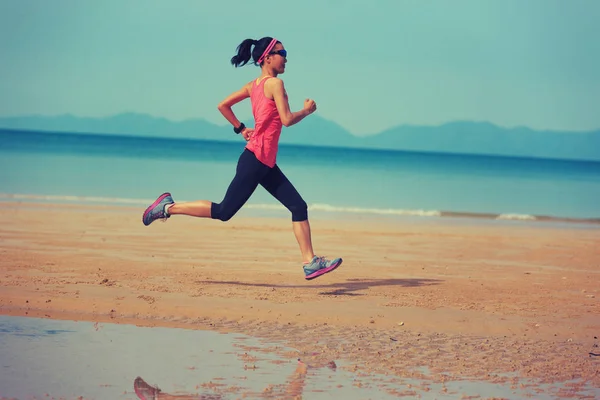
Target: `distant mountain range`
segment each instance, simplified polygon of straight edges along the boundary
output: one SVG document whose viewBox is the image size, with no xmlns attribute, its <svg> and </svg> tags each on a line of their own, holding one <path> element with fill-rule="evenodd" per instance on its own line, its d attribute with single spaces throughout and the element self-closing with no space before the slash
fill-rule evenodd
<svg viewBox="0 0 600 400">
<path fill-rule="evenodd" d="M 351 134 L 340 126 L 317 115 L 312 115 L 293 127 L 283 129 L 281 144 L 289 144 L 416 151 L 425 152 L 478 154 L 509 156 L 600 161 L 600 130 L 588 132 L 549 131 L 537 131 L 524 127 L 504 128 L 485 122 L 453 122 L 437 126 L 416 126 L 404 125 L 395 127 L 374 135 L 359 137 Z M 112 134 L 133 136 L 164 137 L 227 141 L 240 139 L 233 132 L 230 126 L 218 126 L 200 118 L 177 122 L 142 114 L 126 113 L 104 118 L 91 118 L 68 115 L 54 116 L 31 116 L 0 118 L 0 128 L 57 132 Z"/>
</svg>

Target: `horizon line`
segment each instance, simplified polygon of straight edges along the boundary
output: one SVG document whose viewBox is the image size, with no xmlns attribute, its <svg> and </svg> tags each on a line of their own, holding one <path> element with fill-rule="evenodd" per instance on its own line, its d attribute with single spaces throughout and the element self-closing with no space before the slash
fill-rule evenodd
<svg viewBox="0 0 600 400">
<path fill-rule="evenodd" d="M 414 124 L 402 123 L 383 129 L 376 133 L 362 134 L 357 134 L 353 133 L 346 128 L 342 126 L 336 121 L 329 119 L 319 115 L 314 116 L 320 119 L 337 125 L 342 129 L 349 134 L 356 137 L 364 137 L 373 136 L 395 129 L 404 127 L 427 128 L 437 128 L 458 123 L 483 124 L 491 125 L 498 128 L 510 130 L 523 129 L 539 132 L 568 133 L 580 134 L 591 133 L 600 133 L 600 127 L 589 130 L 566 130 L 543 128 L 535 128 L 525 125 L 513 125 L 515 126 L 502 125 L 486 120 L 473 120 L 459 119 L 451 120 L 437 124 Z M 165 120 L 171 123 L 180 123 L 192 121 L 202 121 L 217 127 L 228 127 L 227 122 L 221 125 L 210 121 L 203 117 L 187 118 L 179 120 L 161 116 L 157 116 L 147 113 L 128 111 L 125 111 L 105 116 L 83 116 L 70 113 L 54 114 L 27 114 L 8 116 L 0 116 L 0 120 L 6 119 L 29 118 L 49 118 L 70 117 L 82 119 L 105 120 L 124 115 L 136 115 L 159 120 Z"/>
</svg>

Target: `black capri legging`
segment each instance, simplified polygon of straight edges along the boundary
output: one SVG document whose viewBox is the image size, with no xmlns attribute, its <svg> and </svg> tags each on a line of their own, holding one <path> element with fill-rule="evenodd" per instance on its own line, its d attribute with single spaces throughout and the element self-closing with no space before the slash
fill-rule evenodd
<svg viewBox="0 0 600 400">
<path fill-rule="evenodd" d="M 261 185 L 290 211 L 292 215 L 292 221 L 304 221 L 308 219 L 307 205 L 295 188 L 276 164 L 273 169 L 260 162 L 250 150 L 245 149 L 239 158 L 236 170 L 236 174 L 228 188 L 224 198 L 221 203 L 211 203 L 211 218 L 227 221 L 233 217 L 251 196 L 259 184 Z"/>
</svg>

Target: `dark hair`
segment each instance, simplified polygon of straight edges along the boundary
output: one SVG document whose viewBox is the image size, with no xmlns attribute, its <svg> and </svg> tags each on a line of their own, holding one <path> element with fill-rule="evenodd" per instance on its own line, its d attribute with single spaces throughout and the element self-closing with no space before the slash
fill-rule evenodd
<svg viewBox="0 0 600 400">
<path fill-rule="evenodd" d="M 240 67 L 245 65 L 249 62 L 251 57 L 253 60 L 253 64 L 258 66 L 257 62 L 265 50 L 273 39 L 272 37 L 264 37 L 258 40 L 250 39 L 245 39 L 237 48 L 237 54 L 231 58 L 231 64 L 236 67 Z M 277 43 L 281 43 L 279 40 Z M 254 47 L 252 50 L 252 45 Z"/>
</svg>

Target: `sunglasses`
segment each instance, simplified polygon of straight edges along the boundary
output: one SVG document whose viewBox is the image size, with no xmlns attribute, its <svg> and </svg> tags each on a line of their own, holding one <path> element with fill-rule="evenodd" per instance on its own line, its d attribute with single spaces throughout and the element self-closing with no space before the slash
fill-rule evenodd
<svg viewBox="0 0 600 400">
<path fill-rule="evenodd" d="M 277 54 L 285 58 L 287 57 L 287 51 L 285 50 L 279 50 L 277 51 L 273 51 L 268 54 L 272 55 Z"/>
</svg>

